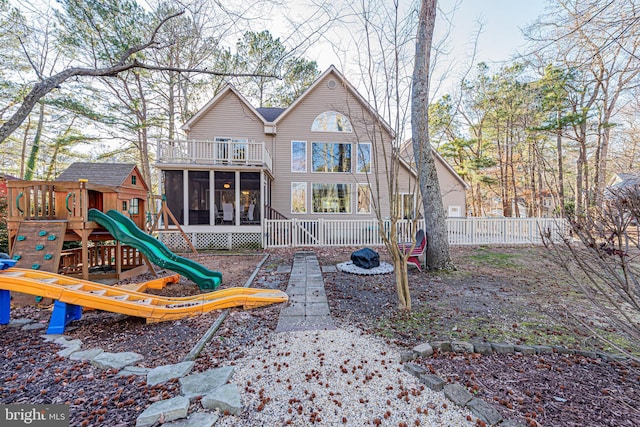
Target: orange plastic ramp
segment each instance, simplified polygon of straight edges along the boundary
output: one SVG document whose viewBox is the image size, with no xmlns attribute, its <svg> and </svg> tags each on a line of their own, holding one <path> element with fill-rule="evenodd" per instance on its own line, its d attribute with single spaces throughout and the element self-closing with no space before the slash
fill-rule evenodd
<svg viewBox="0 0 640 427">
<path fill-rule="evenodd" d="M 287 301 L 289 297 L 282 291 L 241 287 L 224 289 L 199 295 L 184 297 L 162 297 L 110 286 L 51 273 L 17 268 L 0 271 L 0 289 L 19 292 L 51 298 L 65 303 L 128 315 L 147 318 L 151 322 L 171 320 L 202 314 L 213 310 L 241 306 L 247 309 Z"/>
</svg>

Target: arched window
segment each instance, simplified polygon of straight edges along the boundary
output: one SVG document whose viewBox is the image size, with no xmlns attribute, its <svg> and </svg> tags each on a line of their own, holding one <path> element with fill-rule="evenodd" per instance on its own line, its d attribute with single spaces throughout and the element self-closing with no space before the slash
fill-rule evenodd
<svg viewBox="0 0 640 427">
<path fill-rule="evenodd" d="M 353 130 L 349 119 L 343 114 L 333 111 L 326 111 L 317 116 L 312 124 L 311 131 L 330 132 L 346 132 L 351 133 Z"/>
</svg>

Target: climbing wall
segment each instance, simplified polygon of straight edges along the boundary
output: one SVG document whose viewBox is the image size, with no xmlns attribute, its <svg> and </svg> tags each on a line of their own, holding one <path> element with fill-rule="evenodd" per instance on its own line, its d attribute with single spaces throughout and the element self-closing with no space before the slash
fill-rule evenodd
<svg viewBox="0 0 640 427">
<path fill-rule="evenodd" d="M 25 221 L 20 224 L 17 235 L 14 241 L 13 250 L 11 255 L 13 259 L 17 260 L 16 267 L 57 273 L 59 265 L 61 252 L 64 241 L 67 223 L 63 221 Z"/>
</svg>

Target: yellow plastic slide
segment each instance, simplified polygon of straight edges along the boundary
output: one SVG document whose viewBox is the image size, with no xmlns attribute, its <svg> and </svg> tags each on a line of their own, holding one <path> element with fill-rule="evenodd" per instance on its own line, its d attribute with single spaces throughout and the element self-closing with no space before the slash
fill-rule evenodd
<svg viewBox="0 0 640 427">
<path fill-rule="evenodd" d="M 285 293 L 277 290 L 235 287 L 187 297 L 162 297 L 83 280 L 47 272 L 16 268 L 11 268 L 0 271 L 0 289 L 51 298 L 65 303 L 146 318 L 148 322 L 172 320 L 204 313 L 209 311 L 232 307 L 241 306 L 246 309 L 287 301 L 288 297 Z"/>
</svg>

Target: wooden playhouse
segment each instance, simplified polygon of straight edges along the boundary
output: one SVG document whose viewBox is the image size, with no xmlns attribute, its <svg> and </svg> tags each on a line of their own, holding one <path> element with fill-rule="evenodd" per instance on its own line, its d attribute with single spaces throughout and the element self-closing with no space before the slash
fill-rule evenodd
<svg viewBox="0 0 640 427">
<path fill-rule="evenodd" d="M 88 220 L 88 211 L 93 208 L 102 211 L 117 210 L 127 215 L 144 231 L 146 220 L 146 207 L 149 189 L 136 165 L 116 163 L 74 163 L 54 181 L 27 181 L 19 180 L 7 182 L 8 214 L 7 222 L 11 256 L 18 260 L 17 267 L 33 269 L 81 276 L 85 280 L 98 277 L 123 279 L 147 272 L 149 264 L 137 250 L 121 244 L 112 237 L 106 230 L 95 222 Z M 64 242 L 79 242 L 78 248 L 62 251 Z"/>
</svg>

